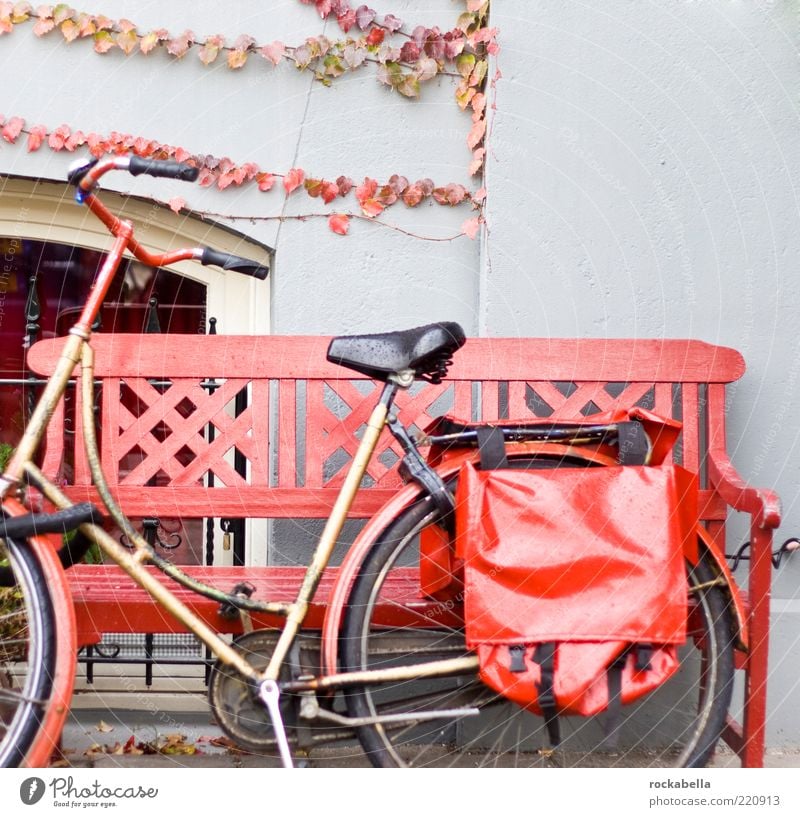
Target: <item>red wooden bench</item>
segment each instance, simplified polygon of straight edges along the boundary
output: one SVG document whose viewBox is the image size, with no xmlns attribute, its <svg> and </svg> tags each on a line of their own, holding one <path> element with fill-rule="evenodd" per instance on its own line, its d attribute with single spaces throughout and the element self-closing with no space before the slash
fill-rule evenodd
<svg viewBox="0 0 800 817">
<path fill-rule="evenodd" d="M 103 466 L 117 499 L 130 517 L 320 519 L 327 517 L 344 474 L 343 464 L 355 451 L 357 432 L 375 401 L 377 386 L 325 361 L 328 337 L 100 335 L 95 340 Z M 731 508 L 750 515 L 752 549 L 746 617 L 749 649 L 737 651 L 737 665 L 746 675 L 743 725 L 731 721 L 723 737 L 749 767 L 763 764 L 772 533 L 779 523 L 779 504 L 774 493 L 749 487 L 736 472 L 725 450 L 725 387 L 745 373 L 743 358 L 734 350 L 697 341 L 621 339 L 492 339 L 469 339 L 442 385 L 419 384 L 398 399 L 401 421 L 422 428 L 440 414 L 484 420 L 535 415 L 567 420 L 598 411 L 641 405 L 684 423 L 676 457 L 701 475 L 703 518 L 709 533 L 724 552 L 726 516 Z M 97 643 L 103 632 L 159 633 L 176 631 L 175 623 L 114 566 L 80 565 L 69 572 L 76 607 L 81 645 Z M 63 405 L 54 419 L 47 440 L 45 473 L 63 473 L 74 501 L 97 501 L 83 452 L 80 428 L 65 435 Z M 245 567 L 201 566 L 186 568 L 193 575 L 224 587 L 245 578 L 257 586 L 258 597 L 291 601 L 302 569 L 262 565 Z M 352 516 L 366 519 L 398 491 L 398 452 L 388 434 L 369 470 L 369 484 L 357 497 Z M 242 623 L 222 617 L 215 602 L 178 590 L 179 595 L 219 631 L 239 632 Z M 29 352 L 29 368 L 46 376 L 52 369 L 61 340 L 38 342 Z M 310 621 L 320 627 L 325 600 L 337 572 L 328 570 Z M 412 576 L 393 589 L 399 598 L 417 598 Z M 233 410 L 236 394 L 247 388 L 247 405 Z M 231 462 L 234 450 L 248 467 L 243 475 Z M 210 470 L 214 475 L 214 487 L 202 484 Z"/>
</svg>

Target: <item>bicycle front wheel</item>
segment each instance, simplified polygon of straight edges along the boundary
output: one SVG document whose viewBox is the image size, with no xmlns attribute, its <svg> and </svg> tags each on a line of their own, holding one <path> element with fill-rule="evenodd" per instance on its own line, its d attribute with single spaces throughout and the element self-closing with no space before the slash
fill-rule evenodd
<svg viewBox="0 0 800 817">
<path fill-rule="evenodd" d="M 687 568 L 690 608 L 688 641 L 680 651 L 681 670 L 657 690 L 624 709 L 618 747 L 613 753 L 603 749 L 605 730 L 602 715 L 595 718 L 561 717 L 562 745 L 551 753 L 542 719 L 514 705 L 481 683 L 475 675 L 351 688 L 346 697 L 350 716 L 364 718 L 386 713 L 408 714 L 401 724 L 367 725 L 357 729 L 361 744 L 373 764 L 381 767 L 572 766 L 702 766 L 707 762 L 719 738 L 730 701 L 733 673 L 733 617 L 720 586 L 706 584 L 713 578 L 711 567 L 702 559 L 699 565 Z M 390 628 L 374 624 L 377 609 L 391 603 L 383 591 L 393 571 L 417 566 L 419 533 L 439 518 L 428 497 L 415 503 L 387 527 L 364 562 L 354 583 L 345 618 L 340 651 L 345 671 L 393 667 L 467 655 L 462 628 L 418 623 L 416 627 Z M 439 720 L 414 719 L 418 713 L 468 707 L 480 709 L 480 715 Z"/>
<path fill-rule="evenodd" d="M 0 540 L 0 565 L 2 569 L 0 587 L 0 767 L 15 767 L 21 765 L 40 736 L 47 707 L 53 693 L 57 651 L 55 614 L 44 571 L 35 551 L 25 543 L 20 544 L 12 540 Z"/>
</svg>

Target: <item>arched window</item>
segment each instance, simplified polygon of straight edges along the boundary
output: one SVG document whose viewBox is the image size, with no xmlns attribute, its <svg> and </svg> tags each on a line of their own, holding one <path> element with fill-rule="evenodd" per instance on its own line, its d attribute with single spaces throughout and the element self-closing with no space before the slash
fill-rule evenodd
<svg viewBox="0 0 800 817">
<path fill-rule="evenodd" d="M 29 382 L 25 362 L 25 348 L 39 339 L 66 334 L 77 318 L 86 295 L 112 239 L 101 223 L 84 208 L 75 204 L 69 186 L 48 182 L 0 178 L 0 327 L 0 466 L 18 438 L 37 391 Z M 269 332 L 269 285 L 244 276 L 191 262 L 182 262 L 169 269 L 153 269 L 131 258 L 123 262 L 106 298 L 98 331 L 134 332 L 205 333 L 210 318 L 216 318 L 216 330 L 222 334 L 251 334 Z M 208 246 L 270 264 L 270 249 L 232 231 L 200 220 L 179 216 L 161 205 L 104 191 L 101 195 L 112 211 L 134 222 L 138 240 L 156 253 L 184 246 Z M 174 555 L 178 561 L 202 561 L 204 536 L 197 521 L 193 535 L 182 537 L 186 547 Z"/>
</svg>

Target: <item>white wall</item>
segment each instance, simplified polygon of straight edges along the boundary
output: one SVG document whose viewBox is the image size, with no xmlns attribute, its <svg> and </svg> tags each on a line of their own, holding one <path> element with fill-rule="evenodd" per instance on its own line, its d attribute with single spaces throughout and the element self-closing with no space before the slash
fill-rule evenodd
<svg viewBox="0 0 800 817">
<path fill-rule="evenodd" d="M 618 337 L 693 337 L 739 349 L 747 361 L 748 373 L 732 391 L 728 444 L 741 474 L 758 485 L 776 489 L 783 499 L 785 520 L 777 540 L 800 534 L 799 479 L 800 334 L 796 325 L 800 300 L 800 137 L 798 53 L 800 22 L 796 1 L 769 2 L 604 0 L 600 2 L 502 0 L 493 4 L 492 24 L 500 28 L 502 79 L 498 84 L 488 170 L 489 240 L 484 250 L 482 324 L 488 334 Z M 770 688 L 770 741 L 797 745 L 800 732 L 797 668 L 800 655 L 800 557 L 795 556 L 775 577 L 773 676 Z"/>
</svg>

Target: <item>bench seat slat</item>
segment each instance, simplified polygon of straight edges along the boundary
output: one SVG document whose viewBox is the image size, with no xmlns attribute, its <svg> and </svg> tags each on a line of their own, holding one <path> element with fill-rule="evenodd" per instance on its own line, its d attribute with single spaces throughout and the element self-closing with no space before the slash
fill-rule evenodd
<svg viewBox="0 0 800 817">
<path fill-rule="evenodd" d="M 102 633 L 162 633 L 185 632 L 180 624 L 167 614 L 129 577 L 116 566 L 94 565 L 76 565 L 67 572 L 75 604 L 80 645 L 99 643 Z M 305 571 L 299 567 L 220 567 L 184 566 L 182 570 L 194 579 L 229 592 L 239 582 L 246 580 L 256 587 L 252 598 L 289 603 L 295 599 Z M 418 570 L 405 568 L 394 570 L 387 578 L 384 588 L 386 601 L 379 602 L 375 619 L 391 627 L 425 620 L 453 624 L 445 605 L 420 596 Z M 233 620 L 220 616 L 218 602 L 198 595 L 169 579 L 163 579 L 171 591 L 210 626 L 219 632 L 240 633 L 243 628 L 239 618 Z M 326 602 L 336 578 L 336 568 L 330 568 L 323 575 L 316 601 L 311 605 L 307 626 L 313 629 L 321 629 Z M 282 617 L 252 614 L 252 622 L 255 627 L 275 627 L 282 623 Z M 155 568 L 147 569 L 159 575 Z"/>
</svg>

